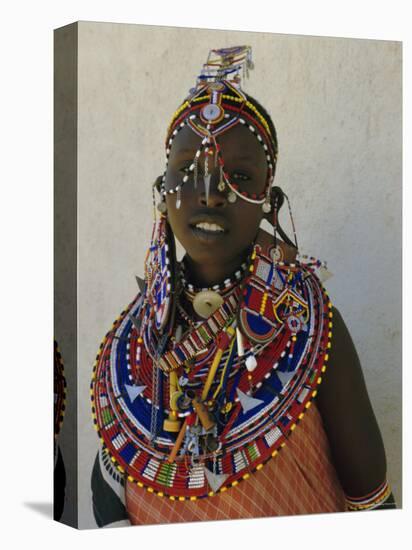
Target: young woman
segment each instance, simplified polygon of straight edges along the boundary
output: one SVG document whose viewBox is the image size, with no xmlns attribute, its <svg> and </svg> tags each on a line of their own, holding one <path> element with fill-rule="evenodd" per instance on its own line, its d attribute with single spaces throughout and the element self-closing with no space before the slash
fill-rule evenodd
<svg viewBox="0 0 412 550">
<path fill-rule="evenodd" d="M 299 255 L 296 236 L 291 241 L 279 225 L 278 214 L 287 196 L 273 185 L 277 159 L 277 136 L 269 113 L 255 100 L 242 91 L 240 73 L 252 68 L 250 47 L 239 47 L 212 51 L 194 88 L 173 116 L 166 139 L 167 168 L 154 186 L 159 195 L 159 218 L 155 223 L 140 293 L 120 316 L 104 339 L 96 361 L 91 388 L 93 417 L 102 445 L 93 470 L 92 485 L 95 516 L 99 527 L 119 521 L 144 524 L 213 519 L 228 519 L 394 507 L 386 477 L 386 462 L 382 439 L 369 401 L 356 350 L 339 312 L 333 308 L 320 281 L 327 271 L 320 261 Z M 182 244 L 187 254 L 180 264 L 175 259 L 174 237 Z M 263 217 L 273 225 L 273 235 L 260 228 Z"/>
</svg>

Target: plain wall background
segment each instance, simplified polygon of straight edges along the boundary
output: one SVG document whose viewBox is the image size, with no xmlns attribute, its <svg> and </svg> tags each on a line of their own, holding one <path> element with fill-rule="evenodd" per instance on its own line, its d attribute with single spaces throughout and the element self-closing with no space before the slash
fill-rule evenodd
<svg viewBox="0 0 412 550">
<path fill-rule="evenodd" d="M 79 527 L 95 526 L 91 511 L 90 473 L 99 442 L 91 422 L 89 388 L 92 366 L 102 338 L 125 305 L 129 303 L 137 291 L 134 275 L 143 273 L 143 258 L 149 241 L 152 222 L 151 184 L 164 168 L 164 135 L 172 114 L 193 85 L 210 48 L 244 44 L 252 45 L 255 68 L 242 86 L 271 112 L 278 134 L 280 152 L 276 180 L 291 199 L 301 252 L 327 260 L 334 277 L 325 284 L 333 301 L 343 314 L 359 353 L 373 406 L 384 438 L 388 459 L 389 477 L 399 504 L 401 499 L 401 147 L 401 43 L 269 34 L 80 22 L 78 36 L 78 297 Z"/>
</svg>

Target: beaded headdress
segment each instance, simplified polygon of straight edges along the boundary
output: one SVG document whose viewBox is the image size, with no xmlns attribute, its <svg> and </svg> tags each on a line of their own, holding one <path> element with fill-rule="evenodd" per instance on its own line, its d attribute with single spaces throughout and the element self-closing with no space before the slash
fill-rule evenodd
<svg viewBox="0 0 412 550">
<path fill-rule="evenodd" d="M 208 203 L 211 176 L 209 168 L 210 157 L 214 156 L 220 171 L 219 191 L 223 192 L 227 188 L 229 201 L 234 202 L 237 197 L 251 203 L 261 204 L 265 213 L 270 211 L 270 192 L 274 176 L 277 157 L 277 143 L 273 128 L 264 115 L 241 89 L 241 73 L 246 77 L 253 66 L 250 46 L 239 46 L 227 48 L 211 50 L 194 87 L 190 89 L 188 96 L 174 114 L 168 128 L 166 139 L 166 169 L 162 178 L 160 192 L 163 202 L 167 194 L 176 194 L 176 207 L 180 208 L 182 187 L 191 181 L 196 188 L 198 181 L 198 165 L 200 158 L 204 155 L 204 168 L 203 179 L 206 199 Z M 264 150 L 267 162 L 267 176 L 265 190 L 260 194 L 250 194 L 231 181 L 225 168 L 224 155 L 219 143 L 219 136 L 240 123 L 250 130 Z M 173 141 L 179 131 L 187 126 L 202 139 L 187 173 L 182 178 L 175 187 L 167 190 L 165 185 L 167 166 Z"/>
</svg>

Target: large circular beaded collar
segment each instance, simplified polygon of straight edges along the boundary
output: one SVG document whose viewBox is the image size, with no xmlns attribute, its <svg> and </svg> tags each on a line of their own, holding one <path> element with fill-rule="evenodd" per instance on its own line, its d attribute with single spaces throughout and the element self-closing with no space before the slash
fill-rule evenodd
<svg viewBox="0 0 412 550">
<path fill-rule="evenodd" d="M 226 491 L 259 470 L 283 448 L 315 396 L 328 360 L 332 326 L 332 306 L 316 274 L 316 261 L 306 264 L 281 262 L 272 246 L 256 244 L 247 277 L 210 318 L 178 339 L 170 340 L 159 357 L 154 357 L 148 334 L 142 338 L 141 326 L 147 313 L 144 296 L 138 295 L 120 315 L 100 346 L 93 372 L 91 391 L 93 420 L 101 441 L 118 469 L 127 479 L 150 492 L 176 500 L 194 500 Z M 210 383 L 212 367 L 215 371 Z"/>
</svg>

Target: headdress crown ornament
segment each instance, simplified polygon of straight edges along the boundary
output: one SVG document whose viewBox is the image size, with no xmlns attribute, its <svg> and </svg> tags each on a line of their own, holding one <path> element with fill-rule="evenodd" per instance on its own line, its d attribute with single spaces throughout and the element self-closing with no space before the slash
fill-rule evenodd
<svg viewBox="0 0 412 550">
<path fill-rule="evenodd" d="M 230 81 L 234 85 L 240 88 L 240 73 L 242 70 L 244 76 L 249 77 L 249 70 L 253 70 L 252 53 L 251 46 L 238 46 L 228 48 L 216 49 L 210 50 L 207 61 L 203 66 L 201 73 L 198 77 L 197 82 L 198 86 L 207 83 L 220 83 L 224 80 Z"/>
</svg>

